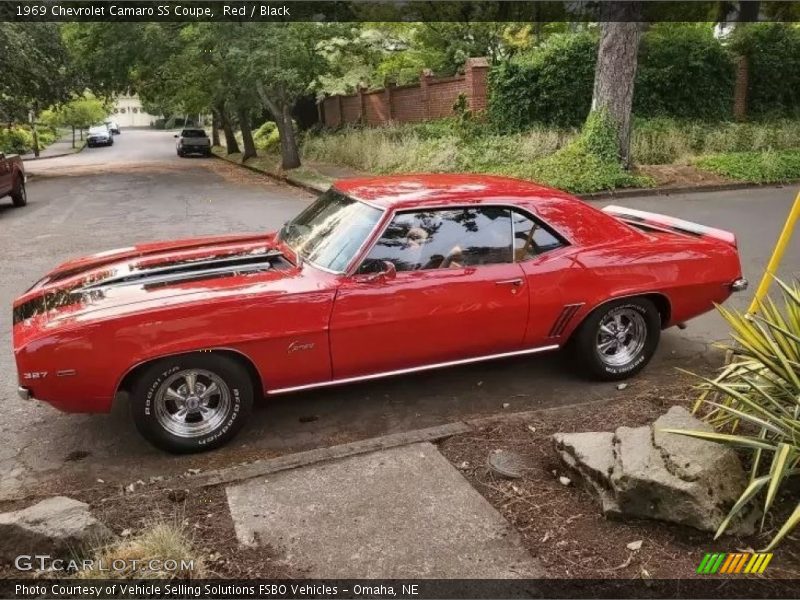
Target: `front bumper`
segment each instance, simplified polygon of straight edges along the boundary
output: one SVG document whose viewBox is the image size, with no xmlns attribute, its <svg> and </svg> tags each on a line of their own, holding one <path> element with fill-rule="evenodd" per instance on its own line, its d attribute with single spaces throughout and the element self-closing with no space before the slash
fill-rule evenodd
<svg viewBox="0 0 800 600">
<path fill-rule="evenodd" d="M 730 291 L 735 292 L 745 291 L 748 287 L 749 283 L 747 279 L 743 278 L 740 278 L 733 281 L 730 285 Z"/>
<path fill-rule="evenodd" d="M 32 400 L 33 398 L 32 392 L 27 388 L 20 386 L 18 386 L 17 392 L 20 399 L 25 400 Z"/>
</svg>

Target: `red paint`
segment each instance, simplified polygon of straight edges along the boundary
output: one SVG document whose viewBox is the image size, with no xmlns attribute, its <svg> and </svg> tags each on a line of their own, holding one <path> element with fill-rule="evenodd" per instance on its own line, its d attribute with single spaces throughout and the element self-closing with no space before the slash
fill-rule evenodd
<svg viewBox="0 0 800 600">
<path fill-rule="evenodd" d="M 285 268 L 155 286 L 130 285 L 112 288 L 16 323 L 12 336 L 20 384 L 30 389 L 35 397 L 68 412 L 107 412 L 123 377 L 135 366 L 168 354 L 219 349 L 235 352 L 252 361 L 266 391 L 540 346 L 563 345 L 588 312 L 609 299 L 638 294 L 658 294 L 670 306 L 666 327 L 704 313 L 730 295 L 728 284 L 742 276 L 736 247 L 715 237 L 639 230 L 564 193 L 527 182 L 499 177 L 459 175 L 414 175 L 340 181 L 335 185 L 340 191 L 385 210 L 384 216 L 348 271 L 352 272 L 397 210 L 489 203 L 517 206 L 539 217 L 569 241 L 570 245 L 522 262 L 453 269 L 400 272 L 393 278 L 364 281 L 364 276 L 328 273 L 306 263 L 296 267 L 296 257 L 282 245 L 277 246 L 294 264 L 284 263 Z M 276 250 L 274 233 L 193 239 L 137 246 L 73 260 L 59 266 L 13 303 L 16 309 L 45 295 L 139 269 L 185 261 Z M 547 337 L 566 304 L 582 304 L 558 337 Z M 71 369 L 78 374 L 58 377 L 57 372 Z M 521 284 L 496 284 L 520 278 Z"/>
</svg>

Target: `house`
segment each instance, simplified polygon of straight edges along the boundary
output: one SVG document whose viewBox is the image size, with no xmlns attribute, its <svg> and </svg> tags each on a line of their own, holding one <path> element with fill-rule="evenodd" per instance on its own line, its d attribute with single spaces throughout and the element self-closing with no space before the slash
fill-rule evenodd
<svg viewBox="0 0 800 600">
<path fill-rule="evenodd" d="M 142 104 L 137 95 L 122 95 L 117 97 L 110 116 L 121 128 L 140 127 L 151 127 L 159 116 L 149 114 L 143 109 Z"/>
</svg>

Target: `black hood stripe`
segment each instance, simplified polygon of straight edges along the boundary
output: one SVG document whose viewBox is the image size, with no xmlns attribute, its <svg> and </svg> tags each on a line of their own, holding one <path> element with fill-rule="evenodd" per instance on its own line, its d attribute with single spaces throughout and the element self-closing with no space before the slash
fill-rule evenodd
<svg viewBox="0 0 800 600">
<path fill-rule="evenodd" d="M 179 283 L 259 272 L 274 269 L 286 269 L 292 266 L 278 250 L 253 254 L 222 257 L 217 259 L 202 259 L 182 262 L 154 268 L 128 271 L 124 274 L 60 290 L 48 291 L 37 297 L 29 300 L 13 310 L 13 323 L 15 324 L 55 309 L 79 303 L 89 303 L 93 300 L 100 300 L 111 289 L 135 285 L 149 288 L 173 285 Z"/>
</svg>

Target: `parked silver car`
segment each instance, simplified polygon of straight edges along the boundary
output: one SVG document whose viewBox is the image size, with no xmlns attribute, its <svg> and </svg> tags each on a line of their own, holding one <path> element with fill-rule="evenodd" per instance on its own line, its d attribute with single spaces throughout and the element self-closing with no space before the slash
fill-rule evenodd
<svg viewBox="0 0 800 600">
<path fill-rule="evenodd" d="M 211 156 L 211 142 L 204 129 L 198 128 L 184 128 L 180 133 L 173 136 L 178 139 L 176 146 L 178 156 L 183 157 L 189 154 L 200 154 L 204 156 Z"/>
</svg>

